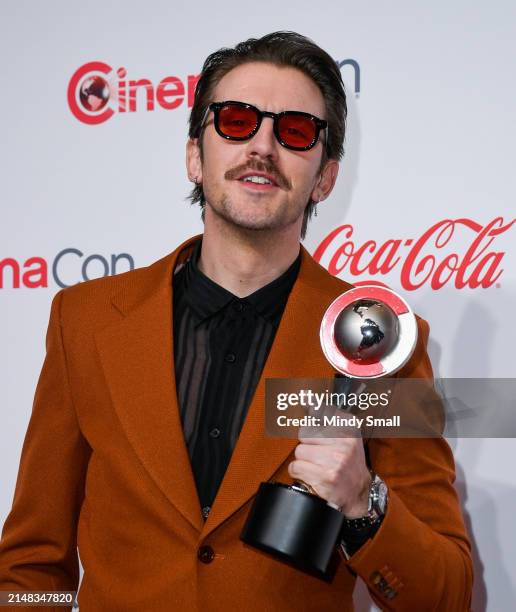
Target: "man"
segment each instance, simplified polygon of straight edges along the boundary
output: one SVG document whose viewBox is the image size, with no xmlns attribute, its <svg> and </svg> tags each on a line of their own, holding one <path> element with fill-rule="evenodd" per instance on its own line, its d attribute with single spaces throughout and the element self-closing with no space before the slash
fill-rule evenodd
<svg viewBox="0 0 516 612">
<path fill-rule="evenodd" d="M 357 438 L 284 440 L 264 435 L 264 390 L 267 377 L 331 378 L 336 374 L 322 354 L 317 331 L 326 307 L 350 286 L 326 273 L 299 244 L 315 205 L 329 197 L 337 177 L 344 135 L 346 106 L 341 77 L 335 62 L 311 41 L 295 33 L 279 32 L 214 53 L 204 64 L 191 114 L 186 158 L 188 177 L 196 184 L 191 198 L 203 207 L 204 231 L 155 264 L 119 276 L 91 281 L 60 291 L 53 300 L 47 339 L 47 353 L 24 446 L 12 511 L 6 521 L 0 546 L 0 590 L 75 590 L 78 582 L 77 544 L 85 572 L 78 598 L 82 610 L 351 610 L 356 575 L 361 577 L 382 610 L 468 610 L 472 577 L 469 544 L 453 485 L 454 469 L 452 454 L 443 439 L 413 440 L 374 439 L 366 445 Z M 346 516 L 342 553 L 332 580 L 320 580 L 244 544 L 239 536 L 260 482 L 273 479 L 284 483 L 301 479 Z M 429 326 L 419 319 L 419 340 L 414 354 L 399 376 L 432 377 L 426 346 Z M 379 481 L 387 486 L 387 501 L 369 522 L 370 495 Z"/>
</svg>

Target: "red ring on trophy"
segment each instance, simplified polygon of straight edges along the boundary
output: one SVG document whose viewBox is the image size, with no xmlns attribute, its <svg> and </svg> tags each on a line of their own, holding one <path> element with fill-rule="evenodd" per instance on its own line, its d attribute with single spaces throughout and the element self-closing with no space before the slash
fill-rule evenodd
<svg viewBox="0 0 516 612">
<path fill-rule="evenodd" d="M 415 348 L 417 340 L 417 322 L 413 312 L 405 300 L 391 289 L 374 285 L 364 285 L 352 289 L 340 295 L 330 304 L 323 317 L 320 328 L 320 340 L 322 349 L 327 359 L 334 368 L 349 377 L 367 379 L 390 375 L 400 369 L 410 358 Z M 335 324 L 339 316 L 345 308 L 361 300 L 369 300 L 378 302 L 387 306 L 397 317 L 399 331 L 397 340 L 393 348 L 377 362 L 371 363 L 363 363 L 347 358 L 337 344 L 335 336 Z"/>
</svg>

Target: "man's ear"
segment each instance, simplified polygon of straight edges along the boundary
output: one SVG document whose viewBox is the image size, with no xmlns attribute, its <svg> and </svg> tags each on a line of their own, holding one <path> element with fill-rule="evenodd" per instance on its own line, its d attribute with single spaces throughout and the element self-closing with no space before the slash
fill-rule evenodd
<svg viewBox="0 0 516 612">
<path fill-rule="evenodd" d="M 202 182 L 202 166 L 200 148 L 198 142 L 198 138 L 188 138 L 186 145 L 186 164 L 187 174 L 190 181 L 199 184 Z"/>
<path fill-rule="evenodd" d="M 329 196 L 335 184 L 338 174 L 340 165 L 337 160 L 330 159 L 326 162 L 314 187 L 311 196 L 312 201 L 317 202 L 321 202 Z"/>
</svg>

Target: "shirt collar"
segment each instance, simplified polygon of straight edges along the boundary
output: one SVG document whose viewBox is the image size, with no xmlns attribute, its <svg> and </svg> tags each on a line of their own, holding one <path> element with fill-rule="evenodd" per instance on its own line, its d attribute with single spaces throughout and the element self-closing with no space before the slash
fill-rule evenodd
<svg viewBox="0 0 516 612">
<path fill-rule="evenodd" d="M 290 292 L 296 280 L 299 271 L 301 260 L 300 254 L 287 270 L 281 275 L 245 298 L 240 298 L 216 283 L 202 273 L 198 266 L 202 242 L 202 238 L 196 244 L 191 257 L 185 265 L 184 286 L 186 300 L 199 318 L 203 320 L 220 311 L 232 302 L 250 303 L 257 313 L 272 321 L 281 316 Z"/>
</svg>

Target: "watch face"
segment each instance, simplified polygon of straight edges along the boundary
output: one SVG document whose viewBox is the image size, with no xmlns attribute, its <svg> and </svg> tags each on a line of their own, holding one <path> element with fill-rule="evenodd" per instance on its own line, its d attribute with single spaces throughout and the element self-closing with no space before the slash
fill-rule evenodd
<svg viewBox="0 0 516 612">
<path fill-rule="evenodd" d="M 377 488 L 377 505 L 380 512 L 384 514 L 387 500 L 387 486 L 383 481 L 379 481 Z"/>
</svg>

